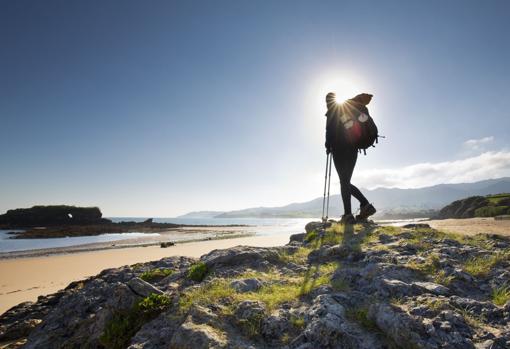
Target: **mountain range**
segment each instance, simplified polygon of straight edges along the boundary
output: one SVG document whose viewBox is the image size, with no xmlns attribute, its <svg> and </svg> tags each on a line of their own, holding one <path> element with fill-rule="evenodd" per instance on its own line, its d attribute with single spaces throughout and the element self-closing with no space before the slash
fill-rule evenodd
<svg viewBox="0 0 510 349">
<path fill-rule="evenodd" d="M 376 218 L 385 219 L 428 217 L 434 216 L 437 211 L 453 201 L 470 196 L 479 195 L 483 196 L 491 194 L 510 192 L 510 177 L 485 180 L 471 183 L 443 184 L 427 187 L 406 189 L 396 188 L 379 188 L 363 191 L 372 203 L 377 207 L 378 211 Z M 319 197 L 309 201 L 298 203 L 293 203 L 278 207 L 257 207 L 231 211 L 202 211 L 190 212 L 177 218 L 286 218 L 309 217 L 321 217 L 323 197 Z M 330 215 L 338 216 L 342 210 L 340 194 L 330 196 Z"/>
</svg>

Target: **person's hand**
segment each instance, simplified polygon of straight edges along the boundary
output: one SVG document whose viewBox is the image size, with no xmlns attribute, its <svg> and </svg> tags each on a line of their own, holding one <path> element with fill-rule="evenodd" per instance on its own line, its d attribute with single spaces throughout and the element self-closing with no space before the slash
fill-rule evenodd
<svg viewBox="0 0 510 349">
<path fill-rule="evenodd" d="M 331 148 L 330 147 L 326 147 L 326 154 L 330 154 L 331 152 Z"/>
</svg>

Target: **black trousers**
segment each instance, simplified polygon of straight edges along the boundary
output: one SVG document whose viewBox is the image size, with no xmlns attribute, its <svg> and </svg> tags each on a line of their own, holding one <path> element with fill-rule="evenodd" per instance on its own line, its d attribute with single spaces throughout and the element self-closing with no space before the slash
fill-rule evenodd
<svg viewBox="0 0 510 349">
<path fill-rule="evenodd" d="M 355 167 L 358 155 L 357 149 L 347 147 L 343 147 L 332 152 L 334 162 L 340 181 L 341 189 L 341 193 L 345 214 L 352 214 L 351 201 L 351 195 L 355 197 L 359 201 L 361 206 L 368 204 L 368 201 L 358 188 L 351 183 L 352 174 Z"/>
</svg>

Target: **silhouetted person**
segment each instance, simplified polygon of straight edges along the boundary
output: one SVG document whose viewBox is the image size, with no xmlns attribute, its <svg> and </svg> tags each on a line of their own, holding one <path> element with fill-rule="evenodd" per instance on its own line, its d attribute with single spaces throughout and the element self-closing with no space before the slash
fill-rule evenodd
<svg viewBox="0 0 510 349">
<path fill-rule="evenodd" d="M 358 220 L 364 220 L 375 213 L 376 209 L 369 202 L 359 189 L 351 183 L 351 179 L 358 155 L 358 149 L 351 144 L 347 130 L 352 123 L 352 119 L 359 116 L 362 113 L 369 115 L 367 107 L 372 98 L 371 94 L 361 94 L 340 104 L 336 102 L 336 95 L 333 93 L 328 93 L 326 97 L 326 102 L 328 110 L 326 114 L 327 119 L 326 130 L 326 153 L 332 153 L 334 163 L 340 180 L 341 188 L 341 193 L 344 209 L 344 214 L 341 220 L 342 223 L 353 224 Z M 360 213 L 354 218 L 351 207 L 351 195 L 355 197 L 360 203 Z"/>
</svg>

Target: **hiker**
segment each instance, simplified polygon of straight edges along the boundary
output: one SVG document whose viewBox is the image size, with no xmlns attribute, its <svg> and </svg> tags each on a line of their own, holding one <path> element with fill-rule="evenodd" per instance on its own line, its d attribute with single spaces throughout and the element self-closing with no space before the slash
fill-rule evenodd
<svg viewBox="0 0 510 349">
<path fill-rule="evenodd" d="M 341 193 L 344 209 L 344 214 L 341 219 L 341 223 L 350 224 L 356 223 L 356 220 L 363 221 L 376 212 L 375 208 L 367 199 L 355 185 L 351 184 L 351 179 L 358 155 L 358 148 L 356 144 L 357 139 L 352 139 L 358 137 L 359 139 L 359 134 L 353 126 L 353 121 L 355 117 L 362 121 L 369 117 L 367 106 L 374 95 L 363 93 L 358 95 L 342 103 L 336 103 L 336 94 L 331 92 L 326 95 L 326 104 L 327 106 L 326 141 L 325 145 L 327 154 L 331 153 L 340 180 L 341 188 Z M 351 195 L 355 197 L 360 203 L 360 212 L 355 218 L 352 213 L 351 204 Z"/>
</svg>

